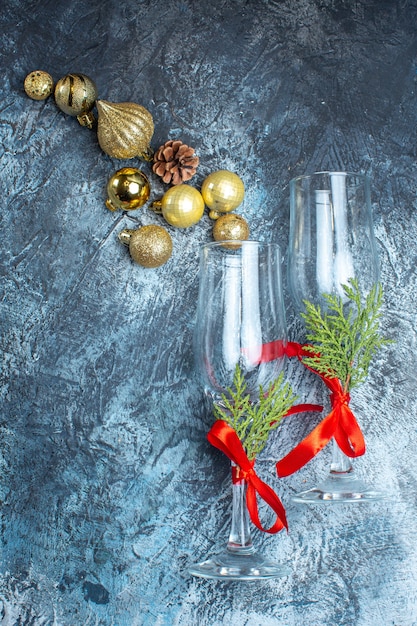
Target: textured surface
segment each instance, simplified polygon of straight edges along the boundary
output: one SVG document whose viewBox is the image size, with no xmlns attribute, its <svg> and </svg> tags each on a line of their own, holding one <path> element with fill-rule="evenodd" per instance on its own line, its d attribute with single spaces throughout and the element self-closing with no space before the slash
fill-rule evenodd
<svg viewBox="0 0 417 626">
<path fill-rule="evenodd" d="M 411 626 L 417 624 L 416 285 L 416 138 L 416 0 L 212 0 L 206 3 L 189 0 L 88 0 L 2 0 L 1 12 L 0 139 L 2 211 L 1 282 L 2 406 L 0 428 L 1 569 L 0 574 L 0 615 L 4 626 L 148 625 L 173 626 Z M 108 157 L 99 148 L 96 135 L 57 109 L 52 99 L 34 102 L 23 91 L 24 77 L 35 68 L 48 71 L 56 81 L 68 72 L 82 72 L 95 80 L 100 98 L 114 102 L 135 101 L 151 111 L 155 122 L 154 148 L 176 137 L 195 147 L 202 163 L 192 184 L 199 186 L 207 173 L 226 168 L 241 174 L 248 192 L 240 213 L 250 222 L 252 238 L 277 241 L 286 251 L 288 235 L 288 182 L 294 175 L 325 168 L 368 172 L 372 178 L 373 207 L 386 297 L 384 329 L 397 343 L 375 361 L 369 381 L 355 394 L 353 403 L 366 435 L 368 450 L 355 467 L 393 494 L 388 503 L 336 508 L 304 508 L 291 503 L 290 495 L 328 470 L 328 449 L 296 475 L 278 482 L 272 462 L 285 453 L 310 427 L 295 417 L 278 431 L 259 465 L 266 479 L 278 490 L 287 508 L 291 532 L 273 537 L 253 533 L 259 548 L 292 564 L 289 578 L 257 584 L 219 584 L 188 578 L 186 565 L 225 542 L 230 514 L 230 481 L 227 461 L 205 441 L 212 417 L 206 414 L 193 368 L 191 341 L 196 298 L 198 245 L 212 237 L 208 216 L 190 230 L 171 230 L 175 249 L 169 263 L 153 271 L 133 264 L 116 235 L 122 228 L 162 221 L 145 208 L 130 214 L 109 212 L 104 205 L 106 180 L 125 163 Z M 322 394 L 317 383 L 291 363 L 289 375 L 302 397 L 313 400 Z M 287 297 L 287 313 L 291 338 L 301 339 L 300 327 Z M 164 189 L 153 177 L 153 198 Z"/>
</svg>

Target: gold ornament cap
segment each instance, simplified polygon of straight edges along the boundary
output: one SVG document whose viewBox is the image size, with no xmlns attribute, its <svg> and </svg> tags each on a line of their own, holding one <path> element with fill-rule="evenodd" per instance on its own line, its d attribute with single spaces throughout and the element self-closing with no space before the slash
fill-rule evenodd
<svg viewBox="0 0 417 626">
<path fill-rule="evenodd" d="M 211 211 L 215 213 L 227 213 L 237 208 L 243 201 L 245 193 L 244 184 L 241 178 L 236 174 L 228 170 L 220 170 L 210 174 L 202 183 L 201 192 L 204 202 Z"/>
<path fill-rule="evenodd" d="M 128 245 L 130 254 L 133 260 L 142 266 L 148 268 L 155 268 L 164 264 L 170 257 L 172 253 L 173 245 L 171 237 L 166 229 L 157 225 L 147 225 L 135 230 L 129 229 L 125 229 L 119 233 L 119 240 L 126 245 Z"/>
<path fill-rule="evenodd" d="M 204 213 L 204 202 L 201 193 L 196 189 L 185 184 L 181 184 L 170 188 L 164 195 L 160 203 L 156 202 L 154 208 L 160 204 L 160 211 L 167 222 L 172 226 L 179 228 L 186 228 L 194 225 L 201 219 Z"/>
<path fill-rule="evenodd" d="M 138 209 L 146 203 L 150 195 L 150 185 L 148 180 L 144 173 L 140 170 L 132 167 L 125 167 L 115 172 L 108 181 L 107 188 L 108 198 L 106 202 L 107 208 L 112 211 L 119 209 L 128 211 Z"/>
<path fill-rule="evenodd" d="M 238 240 L 243 241 L 249 239 L 250 230 L 247 221 L 238 214 L 230 213 L 221 215 L 216 221 L 213 228 L 213 237 L 215 241 Z"/>
<path fill-rule="evenodd" d="M 77 117 L 81 125 L 92 127 L 94 121 L 94 117 L 91 112 L 97 97 L 97 89 L 93 80 L 84 74 L 73 74 L 71 73 L 63 77 L 57 82 L 54 93 L 55 101 L 59 109 L 68 115 Z"/>
<path fill-rule="evenodd" d="M 31 99 L 40 101 L 49 97 L 53 93 L 54 84 L 52 76 L 47 72 L 40 70 L 36 70 L 27 75 L 24 82 L 24 89 L 26 93 Z"/>
</svg>

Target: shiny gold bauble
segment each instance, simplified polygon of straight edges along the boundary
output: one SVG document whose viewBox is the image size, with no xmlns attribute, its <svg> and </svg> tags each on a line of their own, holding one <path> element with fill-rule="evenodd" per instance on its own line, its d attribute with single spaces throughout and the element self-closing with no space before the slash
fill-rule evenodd
<svg viewBox="0 0 417 626">
<path fill-rule="evenodd" d="M 49 73 L 40 70 L 36 70 L 27 75 L 24 82 L 24 90 L 29 97 L 35 100 L 43 100 L 47 98 L 52 94 L 54 85 L 52 77 Z"/>
<path fill-rule="evenodd" d="M 143 172 L 136 168 L 130 167 L 125 167 L 115 172 L 108 181 L 107 188 L 108 198 L 106 202 L 106 207 L 112 211 L 119 209 L 128 211 L 137 209 L 144 205 L 150 197 L 150 185 L 147 178 Z"/>
<path fill-rule="evenodd" d="M 151 113 L 142 106 L 131 102 L 113 103 L 102 100 L 98 100 L 96 104 L 98 113 L 98 124 L 97 131 L 99 144 L 102 150 L 111 157 L 123 159 L 139 157 L 149 161 L 152 157 L 152 151 L 150 147 L 150 142 L 154 132 L 154 125 Z"/>
<path fill-rule="evenodd" d="M 94 106 L 97 95 L 97 89 L 94 81 L 87 76 L 75 73 L 66 75 L 57 82 L 54 93 L 55 101 L 58 107 L 65 113 L 72 116 L 81 117 L 89 113 Z"/>
<path fill-rule="evenodd" d="M 119 239 L 126 245 L 128 245 L 130 254 L 133 260 L 144 267 L 149 268 L 155 268 L 164 264 L 170 257 L 172 253 L 173 246 L 171 237 L 166 229 L 157 225 L 143 226 L 136 230 L 126 229 L 119 233 Z"/>
<path fill-rule="evenodd" d="M 164 195 L 161 201 L 161 211 L 164 218 L 170 225 L 179 228 L 187 228 L 197 223 L 202 217 L 204 213 L 204 202 L 202 196 L 198 190 L 185 184 L 180 184 L 169 189 Z"/>
<path fill-rule="evenodd" d="M 247 221 L 239 215 L 230 212 L 229 214 L 225 214 L 219 217 L 216 221 L 213 228 L 213 237 L 215 241 L 236 240 L 244 241 L 248 239 L 250 233 Z"/>
<path fill-rule="evenodd" d="M 243 202 L 245 191 L 244 184 L 240 177 L 236 174 L 227 170 L 220 170 L 210 174 L 203 182 L 201 189 L 201 193 L 205 203 L 210 210 L 220 213 L 227 213 L 237 208 Z"/>
</svg>

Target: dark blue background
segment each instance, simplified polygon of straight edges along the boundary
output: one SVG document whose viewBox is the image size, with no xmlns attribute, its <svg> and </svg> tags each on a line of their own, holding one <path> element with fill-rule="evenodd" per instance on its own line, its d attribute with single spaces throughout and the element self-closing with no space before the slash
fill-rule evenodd
<svg viewBox="0 0 417 626">
<path fill-rule="evenodd" d="M 0 12 L 1 42 L 0 106 L 2 410 L 0 420 L 0 498 L 1 530 L 0 613 L 3 625 L 228 626 L 409 626 L 417 624 L 416 335 L 416 81 L 417 49 L 415 0 L 390 1 L 372 0 L 210 0 L 39 1 L 3 0 Z M 127 214 L 109 212 L 105 206 L 107 179 L 129 162 L 151 175 L 152 200 L 163 194 L 164 186 L 136 159 L 125 163 L 104 155 L 94 134 L 60 111 L 51 98 L 43 102 L 31 101 L 22 90 L 25 76 L 35 69 L 47 70 L 56 81 L 69 72 L 84 72 L 96 82 L 101 100 L 138 102 L 150 110 L 155 120 L 154 149 L 168 139 L 180 139 L 194 147 L 202 162 L 192 184 L 198 188 L 207 174 L 218 169 L 232 169 L 243 178 L 247 194 L 239 212 L 250 222 L 252 239 L 279 242 L 285 255 L 288 238 L 288 181 L 295 175 L 325 169 L 360 171 L 371 175 L 373 208 L 385 296 L 383 331 L 397 342 L 376 359 L 369 379 L 351 400 L 367 439 L 367 454 L 356 462 L 357 471 L 392 493 L 390 501 L 373 505 L 304 508 L 291 503 L 289 496 L 328 470 L 328 449 L 294 476 L 278 482 L 273 464 L 311 429 L 313 419 L 293 418 L 278 430 L 259 464 L 259 471 L 279 493 L 287 509 L 291 532 L 272 537 L 254 532 L 258 547 L 292 565 L 290 577 L 267 583 L 225 585 L 189 578 L 186 566 L 226 542 L 230 515 L 230 479 L 227 461 L 205 441 L 213 418 L 203 408 L 201 389 L 194 374 L 191 341 L 198 283 L 198 247 L 211 239 L 212 224 L 207 215 L 192 229 L 170 230 L 175 246 L 169 263 L 153 271 L 135 265 L 116 236 L 122 228 L 163 221 L 146 208 Z M 302 398 L 314 402 L 323 394 L 318 384 L 292 363 L 287 374 Z M 285 289 L 290 338 L 302 340 L 301 328 Z"/>
</svg>

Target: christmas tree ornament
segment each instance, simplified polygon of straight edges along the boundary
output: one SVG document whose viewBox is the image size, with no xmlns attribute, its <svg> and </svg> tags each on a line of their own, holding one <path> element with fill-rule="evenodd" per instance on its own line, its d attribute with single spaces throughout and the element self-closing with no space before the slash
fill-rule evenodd
<svg viewBox="0 0 417 626">
<path fill-rule="evenodd" d="M 27 75 L 24 82 L 24 90 L 29 97 L 35 100 L 43 100 L 49 97 L 53 93 L 54 83 L 52 77 L 49 73 L 40 70 L 36 70 Z"/>
<path fill-rule="evenodd" d="M 242 241 L 249 239 L 250 230 L 247 221 L 239 215 L 232 213 L 228 213 L 220 216 L 215 222 L 213 229 L 213 237 L 215 241 L 238 240 Z"/>
<path fill-rule="evenodd" d="M 191 179 L 196 172 L 199 162 L 199 157 L 195 155 L 194 148 L 190 147 L 179 140 L 169 140 L 156 151 L 154 157 L 154 163 L 152 167 L 153 172 L 162 178 L 163 182 L 178 185 Z"/>
<path fill-rule="evenodd" d="M 138 209 L 146 203 L 150 195 L 150 185 L 148 179 L 142 171 L 136 168 L 130 167 L 125 167 L 115 172 L 110 178 L 107 185 L 107 190 L 108 198 L 106 202 L 107 208 L 112 211 L 119 209 L 127 211 Z"/>
<path fill-rule="evenodd" d="M 56 83 L 54 95 L 56 104 L 66 114 L 77 117 L 77 119 L 82 126 L 92 127 L 95 121 L 92 111 L 97 97 L 97 89 L 94 81 L 84 74 L 74 74 L 67 74 Z"/>
<path fill-rule="evenodd" d="M 164 264 L 171 257 L 173 246 L 171 236 L 165 228 L 157 225 L 147 225 L 135 230 L 129 229 L 125 229 L 119 233 L 119 240 L 129 247 L 129 252 L 133 260 L 144 267 L 149 268 L 155 268 Z"/>
<path fill-rule="evenodd" d="M 171 225 L 178 228 L 186 228 L 195 224 L 200 220 L 204 213 L 204 201 L 199 191 L 192 187 L 182 184 L 170 188 L 164 195 L 161 200 L 152 203 L 151 209 L 158 213 L 161 213 L 166 221 Z"/>
<path fill-rule="evenodd" d="M 114 158 L 125 159 L 136 157 L 149 161 L 153 159 L 153 153 L 150 147 L 150 142 L 154 132 L 154 125 L 151 113 L 142 106 L 131 102 L 113 103 L 98 99 L 96 103 L 98 114 L 98 141 L 101 148 L 105 153 Z"/>
<path fill-rule="evenodd" d="M 238 175 L 228 170 L 220 170 L 210 174 L 202 183 L 201 192 L 204 202 L 211 211 L 210 215 L 214 220 L 221 213 L 227 213 L 237 208 L 243 201 L 245 192 L 244 187 L 244 183 Z"/>
</svg>

